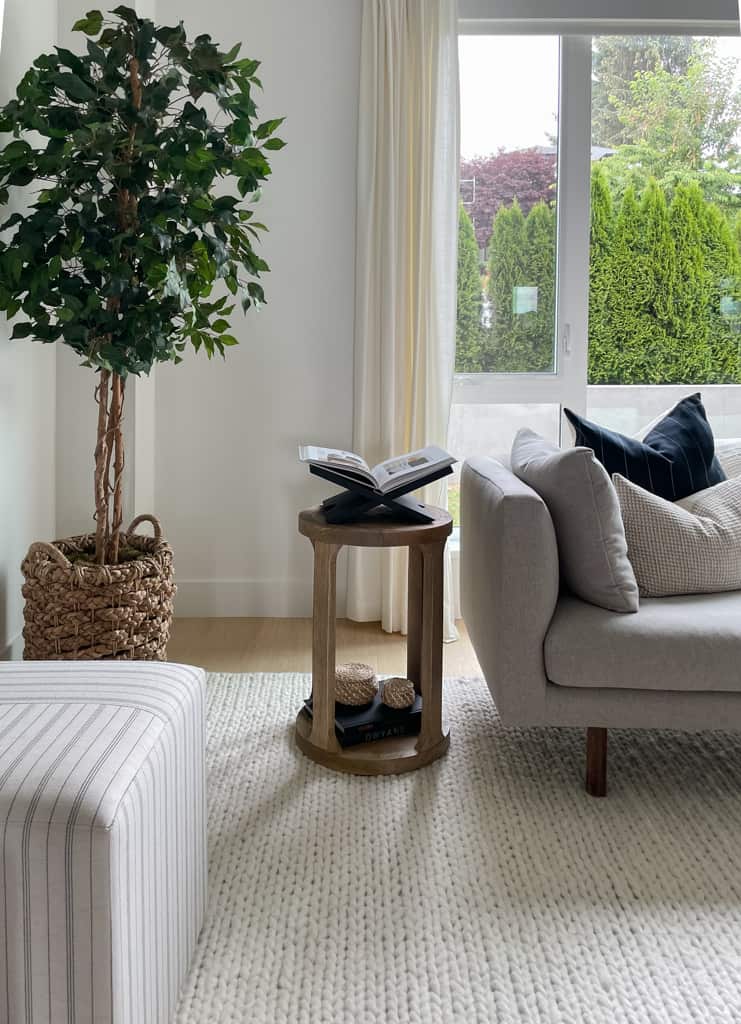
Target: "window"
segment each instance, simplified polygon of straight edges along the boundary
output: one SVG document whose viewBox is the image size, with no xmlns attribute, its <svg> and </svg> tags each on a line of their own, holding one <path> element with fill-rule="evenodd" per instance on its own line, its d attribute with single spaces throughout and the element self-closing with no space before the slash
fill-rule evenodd
<svg viewBox="0 0 741 1024">
<path fill-rule="evenodd" d="M 555 309 L 558 103 L 559 85 L 559 41 L 557 37 L 504 37 L 476 36 L 461 38 L 461 202 L 459 214 L 459 294 L 456 372 L 551 373 L 555 367 Z"/>
<path fill-rule="evenodd" d="M 561 407 L 568 405 L 608 425 L 632 434 L 693 388 L 700 388 L 717 436 L 741 436 L 741 43 L 740 39 L 650 35 L 585 37 L 465 35 L 460 40 L 462 146 L 456 377 L 449 444 L 459 459 L 475 453 L 505 454 L 518 427 L 524 423 L 557 440 L 562 429 Z"/>
<path fill-rule="evenodd" d="M 741 383 L 741 86 L 741 45 L 740 40 L 674 36 L 604 36 L 593 40 L 591 124 L 592 140 L 591 209 L 588 380 L 587 415 L 616 428 L 633 433 L 694 386 L 700 387 L 717 433 L 727 433 L 741 429 L 737 385 Z"/>
</svg>

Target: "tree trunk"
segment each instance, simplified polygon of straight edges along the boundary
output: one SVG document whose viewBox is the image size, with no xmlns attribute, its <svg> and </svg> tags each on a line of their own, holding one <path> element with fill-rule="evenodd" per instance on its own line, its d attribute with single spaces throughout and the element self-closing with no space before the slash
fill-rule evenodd
<svg viewBox="0 0 741 1024">
<path fill-rule="evenodd" d="M 112 374 L 112 393 L 109 417 L 109 451 L 113 451 L 113 482 L 108 477 L 109 492 L 112 496 L 113 508 L 107 562 L 111 564 L 117 564 L 119 555 L 120 533 L 123 521 L 122 502 L 122 485 L 125 460 L 122 427 L 125 386 L 125 380 L 117 374 Z"/>
<path fill-rule="evenodd" d="M 101 369 L 99 383 L 96 389 L 96 399 L 98 403 L 98 439 L 95 451 L 95 502 L 96 536 L 95 559 L 97 564 L 116 564 L 119 556 L 120 534 L 123 519 L 122 490 L 124 463 L 124 448 L 122 428 L 125 380 L 117 374 Z"/>
<path fill-rule="evenodd" d="M 99 382 L 96 391 L 96 400 L 98 404 L 97 442 L 94 455 L 95 463 L 95 509 L 96 531 L 95 559 L 97 564 L 104 565 L 109 534 L 108 525 L 108 406 L 110 371 L 101 370 Z"/>
</svg>

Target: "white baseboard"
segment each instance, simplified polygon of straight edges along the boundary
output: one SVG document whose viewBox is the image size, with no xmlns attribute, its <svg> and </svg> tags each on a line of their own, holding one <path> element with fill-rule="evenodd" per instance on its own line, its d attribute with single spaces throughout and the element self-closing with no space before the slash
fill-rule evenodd
<svg viewBox="0 0 741 1024">
<path fill-rule="evenodd" d="M 20 631 L 17 635 L 10 639 L 4 647 L 0 649 L 0 661 L 22 661 L 24 644 L 22 634 Z"/>
<path fill-rule="evenodd" d="M 179 617 L 284 617 L 289 618 L 310 617 L 312 613 L 312 580 L 296 579 L 280 580 L 232 579 L 200 580 L 176 578 L 178 590 L 175 605 L 175 614 Z M 344 593 L 341 602 L 338 594 L 338 613 L 344 606 Z"/>
</svg>

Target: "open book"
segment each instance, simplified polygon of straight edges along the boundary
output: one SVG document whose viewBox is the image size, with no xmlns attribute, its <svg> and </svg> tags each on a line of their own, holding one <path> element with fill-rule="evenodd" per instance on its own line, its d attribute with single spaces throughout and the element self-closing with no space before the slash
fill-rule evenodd
<svg viewBox="0 0 741 1024">
<path fill-rule="evenodd" d="M 349 486 L 354 482 L 362 483 L 380 495 L 386 494 L 402 486 L 407 487 L 418 481 L 422 484 L 432 475 L 454 464 L 457 460 L 447 452 L 435 446 L 431 446 L 386 460 L 372 468 L 356 453 L 309 445 L 299 445 L 299 461 L 334 472 L 347 480 Z"/>
</svg>

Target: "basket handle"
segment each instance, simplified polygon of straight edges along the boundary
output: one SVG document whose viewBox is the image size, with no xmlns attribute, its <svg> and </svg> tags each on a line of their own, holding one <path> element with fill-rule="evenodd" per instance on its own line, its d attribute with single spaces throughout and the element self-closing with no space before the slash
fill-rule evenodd
<svg viewBox="0 0 741 1024">
<path fill-rule="evenodd" d="M 50 543 L 41 541 L 38 541 L 31 544 L 27 554 L 27 558 L 40 557 L 44 556 L 49 558 L 62 568 L 69 569 L 72 564 L 68 558 L 57 547 Z"/>
<path fill-rule="evenodd" d="M 135 530 L 137 526 L 144 522 L 149 522 L 153 527 L 155 541 L 160 541 L 162 536 L 162 530 L 160 522 L 155 515 L 147 514 L 143 514 L 136 517 L 131 523 L 125 532 L 126 536 L 132 534 Z"/>
</svg>

